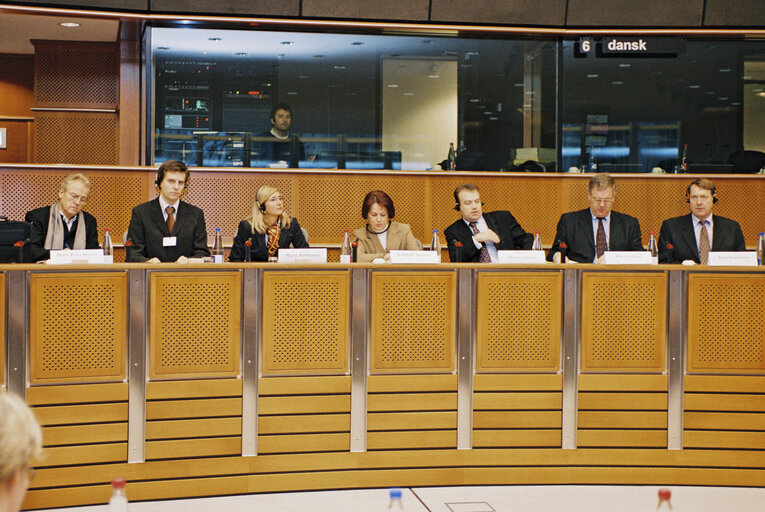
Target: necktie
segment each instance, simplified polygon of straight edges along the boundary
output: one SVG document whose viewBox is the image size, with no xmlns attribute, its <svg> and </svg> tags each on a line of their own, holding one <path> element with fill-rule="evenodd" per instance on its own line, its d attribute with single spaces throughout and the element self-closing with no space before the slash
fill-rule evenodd
<svg viewBox="0 0 765 512">
<path fill-rule="evenodd" d="M 270 227 L 267 232 L 268 239 L 267 243 L 268 257 L 276 256 L 279 246 L 279 241 L 281 228 L 280 227 L 279 222 Z"/>
<path fill-rule="evenodd" d="M 710 246 L 708 232 L 706 226 L 706 221 L 700 221 L 699 223 L 701 227 L 699 238 L 699 249 L 700 263 L 704 265 L 708 264 L 708 255 L 710 250 Z"/>
<path fill-rule="evenodd" d="M 598 218 L 598 227 L 596 237 L 596 257 L 599 258 L 608 250 L 607 244 L 606 237 L 602 218 Z"/>
<path fill-rule="evenodd" d="M 172 206 L 167 206 L 165 210 L 167 213 L 167 226 L 170 233 L 172 234 L 174 226 L 175 221 L 174 214 L 175 208 Z"/>
<path fill-rule="evenodd" d="M 485 243 L 481 243 L 480 257 L 479 260 L 482 263 L 491 263 L 490 255 Z M 476 222 L 470 222 L 469 225 L 474 235 L 479 233 Z"/>
</svg>

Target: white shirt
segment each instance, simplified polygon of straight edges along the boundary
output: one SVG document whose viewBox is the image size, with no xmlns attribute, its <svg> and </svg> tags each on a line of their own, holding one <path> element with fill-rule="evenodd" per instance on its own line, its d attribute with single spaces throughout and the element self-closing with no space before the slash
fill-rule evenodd
<svg viewBox="0 0 765 512">
<path fill-rule="evenodd" d="M 493 242 L 489 241 L 486 241 L 485 244 L 489 253 L 490 258 L 492 263 L 497 262 L 498 260 L 498 250 Z M 481 216 L 476 222 L 476 226 L 479 232 L 483 232 L 490 230 L 483 216 Z M 474 239 L 473 237 L 473 241 L 476 248 L 480 250 L 482 248 L 482 244 Z M 470 222 L 463 218 L 463 220 L 468 226 L 472 235 L 473 230 L 470 226 Z"/>
<path fill-rule="evenodd" d="M 167 203 L 161 195 L 159 197 L 159 201 L 165 222 L 167 222 L 168 214 L 166 210 L 168 206 L 174 206 L 174 219 L 177 220 L 178 208 L 180 201 L 179 199 L 175 204 L 171 204 Z"/>
</svg>

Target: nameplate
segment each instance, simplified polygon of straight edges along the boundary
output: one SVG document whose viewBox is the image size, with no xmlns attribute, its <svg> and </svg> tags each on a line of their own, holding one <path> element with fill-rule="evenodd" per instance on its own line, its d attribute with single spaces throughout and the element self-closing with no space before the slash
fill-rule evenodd
<svg viewBox="0 0 765 512">
<path fill-rule="evenodd" d="M 603 264 L 622 265 L 651 265 L 657 263 L 649 251 L 606 251 L 603 256 Z"/>
<path fill-rule="evenodd" d="M 390 262 L 393 264 L 437 264 L 441 262 L 440 257 L 440 253 L 437 251 L 413 250 L 390 250 Z"/>
<path fill-rule="evenodd" d="M 758 265 L 756 252 L 752 251 L 714 251 L 708 253 L 708 266 L 756 266 Z"/>
<path fill-rule="evenodd" d="M 505 264 L 544 264 L 546 263 L 544 251 L 538 250 L 498 250 L 498 263 Z"/>
<path fill-rule="evenodd" d="M 302 248 L 294 249 L 283 248 L 278 250 L 278 263 L 300 263 L 323 264 L 327 262 L 327 248 Z"/>
<path fill-rule="evenodd" d="M 113 262 L 113 256 L 104 256 L 102 249 L 85 249 L 83 250 L 51 250 L 50 255 L 49 264 L 101 264 Z"/>
</svg>

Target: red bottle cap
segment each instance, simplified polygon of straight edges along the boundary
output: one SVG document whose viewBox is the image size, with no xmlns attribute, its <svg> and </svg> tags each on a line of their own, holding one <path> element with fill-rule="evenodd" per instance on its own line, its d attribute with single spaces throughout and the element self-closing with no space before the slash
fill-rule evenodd
<svg viewBox="0 0 765 512">
<path fill-rule="evenodd" d="M 124 488 L 126 484 L 126 480 L 122 478 L 116 478 L 111 481 L 111 483 L 112 487 L 117 488 Z"/>
<path fill-rule="evenodd" d="M 660 502 L 665 501 L 669 501 L 671 497 L 671 490 L 669 489 L 663 488 L 658 490 L 658 495 Z"/>
</svg>

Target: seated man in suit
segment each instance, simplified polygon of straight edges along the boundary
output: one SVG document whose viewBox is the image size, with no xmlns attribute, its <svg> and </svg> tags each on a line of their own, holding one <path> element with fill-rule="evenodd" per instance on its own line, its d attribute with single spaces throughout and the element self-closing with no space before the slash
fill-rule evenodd
<svg viewBox="0 0 765 512">
<path fill-rule="evenodd" d="M 690 214 L 668 219 L 662 223 L 659 238 L 659 263 L 680 263 L 685 260 L 690 260 L 706 265 L 709 251 L 746 251 L 745 240 L 739 223 L 730 219 L 712 214 L 713 208 L 717 202 L 716 187 L 710 179 L 700 178 L 693 181 L 686 189 L 686 199 L 690 207 Z M 674 247 L 670 250 L 666 249 L 668 244 Z"/>
<path fill-rule="evenodd" d="M 554 243 L 547 257 L 548 261 L 561 262 L 561 244 L 566 243 L 566 262 L 597 263 L 605 251 L 643 251 L 640 226 L 637 218 L 628 215 L 612 211 L 615 194 L 615 182 L 609 174 L 595 174 L 591 179 L 588 186 L 588 196 L 589 208 L 563 214 L 559 220 Z"/>
<path fill-rule="evenodd" d="M 78 173 L 66 176 L 60 185 L 58 200 L 51 205 L 26 212 L 25 220 L 31 223 L 31 232 L 29 244 L 31 261 L 42 261 L 50 258 L 50 250 L 73 249 L 99 249 L 97 226 L 97 221 L 92 215 L 81 210 L 87 201 L 91 191 L 91 185 L 89 179 L 82 174 Z"/>
<path fill-rule="evenodd" d="M 486 263 L 497 262 L 497 250 L 531 249 L 533 242 L 533 236 L 525 232 L 509 211 L 496 211 L 483 214 L 482 209 L 482 204 L 478 187 L 472 184 L 464 184 L 457 187 L 454 192 L 454 196 L 456 204 L 454 209 L 461 213 L 461 218 L 448 227 L 445 232 L 451 262 L 479 262 Z M 458 248 L 456 242 L 460 242 L 463 246 Z"/>
<path fill-rule="evenodd" d="M 180 162 L 171 160 L 165 162 L 159 167 L 155 183 L 160 196 L 150 201 L 139 205 L 133 208 L 128 231 L 128 239 L 132 241 L 131 262 L 145 262 L 149 263 L 170 262 L 186 263 L 190 257 L 200 258 L 210 255 L 207 243 L 207 236 L 204 215 L 201 209 L 180 200 L 188 185 L 189 179 L 189 172 L 186 166 Z"/>
</svg>

